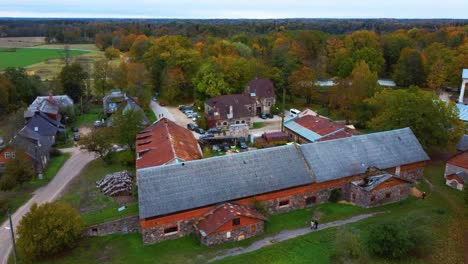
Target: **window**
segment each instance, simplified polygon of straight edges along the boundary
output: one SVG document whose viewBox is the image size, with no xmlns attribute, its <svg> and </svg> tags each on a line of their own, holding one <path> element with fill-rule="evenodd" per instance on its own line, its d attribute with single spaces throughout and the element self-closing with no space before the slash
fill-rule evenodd
<svg viewBox="0 0 468 264">
<path fill-rule="evenodd" d="M 252 107 L 250 106 L 247 108 L 250 110 L 252 110 Z"/>
<path fill-rule="evenodd" d="M 242 120 L 241 123 L 244 124 L 246 123 L 245 120 Z"/>
<path fill-rule="evenodd" d="M 221 126 L 221 122 L 217 122 L 217 126 Z"/>
<path fill-rule="evenodd" d="M 311 205 L 316 203 L 316 197 L 314 196 L 310 196 L 312 197 L 307 197 L 306 200 L 306 205 Z"/>
<path fill-rule="evenodd" d="M 164 233 L 165 235 L 169 235 L 174 234 L 178 232 L 178 226 L 171 226 L 173 227 L 169 227 L 164 229 Z"/>
<path fill-rule="evenodd" d="M 391 193 L 389 192 L 385 194 L 386 198 L 390 198 L 391 197 Z"/>
<path fill-rule="evenodd" d="M 5 159 L 9 159 L 11 156 L 10 152 L 5 152 L 4 155 Z"/>
<path fill-rule="evenodd" d="M 223 124 L 225 127 L 228 123 L 227 122 L 223 122 Z"/>
<path fill-rule="evenodd" d="M 238 124 L 241 122 L 239 121 L 234 122 L 237 124 Z"/>
<path fill-rule="evenodd" d="M 252 224 L 254 225 L 251 225 L 251 233 L 255 233 L 256 231 L 256 224 Z"/>
<path fill-rule="evenodd" d="M 15 152 L 11 152 L 11 158 L 14 158 L 12 159 L 16 158 L 16 153 Z"/>
<path fill-rule="evenodd" d="M 232 220 L 232 224 L 233 226 L 237 226 L 240 225 L 240 218 L 236 218 Z"/>
<path fill-rule="evenodd" d="M 227 232 L 226 233 L 226 238 L 231 238 L 231 232 L 229 231 Z"/>
<path fill-rule="evenodd" d="M 271 102 L 267 102 L 269 103 L 266 105 L 271 106 Z"/>
<path fill-rule="evenodd" d="M 279 201 L 279 207 L 285 207 L 289 206 L 289 200 L 281 200 L 283 201 Z"/>
<path fill-rule="evenodd" d="M 374 201 L 375 200 L 375 196 L 372 196 L 371 199 L 371 201 Z"/>
</svg>

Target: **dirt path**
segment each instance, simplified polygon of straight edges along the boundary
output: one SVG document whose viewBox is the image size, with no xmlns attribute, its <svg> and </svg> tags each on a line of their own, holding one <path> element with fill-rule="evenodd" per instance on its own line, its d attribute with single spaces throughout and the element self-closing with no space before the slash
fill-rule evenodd
<svg viewBox="0 0 468 264">
<path fill-rule="evenodd" d="M 62 151 L 72 154 L 49 184 L 36 190 L 32 198 L 12 215 L 12 220 L 15 231 L 21 219 L 29 210 L 34 203 L 41 204 L 52 201 L 58 198 L 61 193 L 71 180 L 78 175 L 87 164 L 95 158 L 92 154 L 82 152 L 77 148 L 62 149 Z M 8 260 L 8 257 L 12 247 L 10 234 L 10 230 L 8 228 L 8 223 L 6 220 L 0 227 L 0 260 L 2 264 L 7 264 Z"/>
<path fill-rule="evenodd" d="M 304 228 L 292 230 L 285 230 L 273 236 L 267 237 L 263 239 L 259 240 L 255 242 L 251 245 L 247 247 L 239 247 L 226 250 L 223 254 L 216 257 L 207 262 L 211 262 L 222 259 L 227 257 L 239 255 L 255 251 L 266 246 L 273 245 L 273 244 L 301 236 L 312 232 L 316 232 L 325 229 L 344 225 L 362 220 L 373 216 L 382 212 L 376 212 L 378 213 L 364 214 L 358 215 L 344 220 L 340 220 L 323 224 L 319 224 L 318 230 L 312 230 L 309 228 Z"/>
</svg>

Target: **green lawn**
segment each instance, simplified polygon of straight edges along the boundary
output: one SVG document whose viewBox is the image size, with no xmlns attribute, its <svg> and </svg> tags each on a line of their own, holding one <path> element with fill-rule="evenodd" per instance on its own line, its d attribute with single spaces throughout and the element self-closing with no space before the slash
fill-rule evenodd
<svg viewBox="0 0 468 264">
<path fill-rule="evenodd" d="M 107 174 L 124 170 L 128 170 L 133 174 L 135 168 L 118 164 L 107 164 L 101 159 L 96 159 L 86 166 L 80 174 L 72 182 L 59 200 L 69 204 L 80 211 L 86 224 L 89 225 L 103 222 L 138 213 L 138 208 L 136 204 L 129 205 L 127 209 L 122 212 L 118 212 L 117 208 L 121 207 L 117 203 L 115 199 L 104 195 L 100 191 L 96 186 L 96 181 L 100 180 Z"/>
<path fill-rule="evenodd" d="M 263 127 L 264 125 L 264 123 L 262 122 L 254 122 L 253 125 L 252 129 L 259 129 Z"/>
<path fill-rule="evenodd" d="M 17 49 L 16 52 L 4 52 L 0 51 L 0 70 L 4 69 L 8 67 L 23 67 L 44 61 L 63 57 L 63 50 L 44 49 L 32 48 L 24 48 L 20 49 Z M 88 51 L 77 51 L 74 50 L 69 52 L 74 56 L 89 53 Z"/>
<path fill-rule="evenodd" d="M 94 105 L 90 107 L 91 108 L 87 112 L 77 116 L 75 122 L 73 122 L 72 126 L 78 127 L 85 126 L 93 126 L 94 121 L 99 120 L 101 120 L 103 113 L 103 107 Z"/>
<path fill-rule="evenodd" d="M 191 236 L 152 245 L 143 245 L 140 234 L 118 235 L 82 239 L 77 248 L 46 263 L 154 263 L 157 259 L 157 263 L 203 263 L 230 248 L 249 245 L 257 240 L 285 229 L 293 229 L 307 226 L 314 211 L 322 212 L 321 223 L 348 218 L 358 214 L 373 212 L 385 212 L 374 217 L 348 225 L 360 231 L 361 235 L 365 237 L 369 226 L 385 219 L 398 219 L 415 213 L 425 215 L 431 218 L 432 223 L 430 227 L 434 234 L 434 246 L 429 254 L 421 257 L 411 256 L 399 261 L 391 261 L 370 257 L 370 263 L 463 263 L 463 235 L 460 242 L 454 237 L 453 226 L 454 221 L 460 221 L 457 206 L 463 207 L 463 198 L 462 193 L 444 186 L 443 175 L 444 164 L 439 163 L 430 165 L 425 170 L 426 177 L 434 184 L 434 190 L 430 191 L 428 185 L 423 182 L 417 186 L 428 193 L 426 200 L 411 198 L 404 201 L 376 208 L 366 209 L 344 204 L 324 204 L 309 208 L 271 216 L 265 227 L 265 234 L 239 242 L 235 242 L 208 248 L 200 245 L 195 237 Z M 266 247 L 248 254 L 227 258 L 215 263 L 330 263 L 330 256 L 336 232 L 336 228 L 313 233 Z M 448 197 L 454 204 L 450 206 L 446 205 Z"/>
<path fill-rule="evenodd" d="M 150 124 L 152 124 L 157 121 L 157 118 L 153 111 L 151 109 L 147 109 L 143 111 L 149 120 Z"/>
<path fill-rule="evenodd" d="M 29 188 L 30 187 L 33 188 L 37 188 L 45 185 L 52 180 L 63 165 L 70 157 L 72 155 L 69 153 L 64 153 L 58 156 L 54 157 L 50 159 L 46 169 L 43 174 L 43 179 L 35 179 L 27 184 Z"/>
</svg>

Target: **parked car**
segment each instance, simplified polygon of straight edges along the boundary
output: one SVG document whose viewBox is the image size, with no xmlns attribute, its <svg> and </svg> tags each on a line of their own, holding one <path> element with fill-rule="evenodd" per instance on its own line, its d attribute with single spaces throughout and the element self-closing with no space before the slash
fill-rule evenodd
<svg viewBox="0 0 468 264">
<path fill-rule="evenodd" d="M 195 124 L 191 123 L 189 123 L 188 125 L 187 123 L 187 128 L 192 131 L 193 131 L 197 128 Z"/>
<path fill-rule="evenodd" d="M 193 109 L 189 106 L 183 105 L 179 105 L 178 109 L 183 112 L 186 110 L 191 109 Z"/>
<path fill-rule="evenodd" d="M 188 119 L 189 118 L 197 118 L 198 117 L 198 113 L 194 112 L 193 113 L 189 113 L 186 115 Z"/>
<path fill-rule="evenodd" d="M 260 114 L 260 118 L 263 119 L 267 119 L 268 118 L 266 114 Z"/>
<path fill-rule="evenodd" d="M 193 109 L 189 108 L 185 110 L 182 112 L 186 115 L 195 113 L 194 112 Z"/>
<path fill-rule="evenodd" d="M 72 132 L 79 132 L 79 128 L 75 127 L 72 127 Z"/>
<path fill-rule="evenodd" d="M 239 147 L 244 150 L 247 149 L 248 149 L 248 147 L 246 143 L 247 142 L 242 141 L 240 142 L 239 143 Z"/>
<path fill-rule="evenodd" d="M 220 128 L 215 128 L 217 127 L 213 128 L 208 129 L 208 131 L 206 132 L 213 134 L 221 134 L 222 132 Z"/>
<path fill-rule="evenodd" d="M 197 127 L 194 129 L 195 132 L 202 135 L 206 133 L 205 132 L 203 128 Z"/>
<path fill-rule="evenodd" d="M 161 101 L 159 103 L 160 106 L 166 106 L 166 103 Z"/>
<path fill-rule="evenodd" d="M 274 115 L 270 113 L 269 113 L 265 115 L 267 116 L 267 117 L 271 119 L 274 118 Z"/>
<path fill-rule="evenodd" d="M 80 139 L 80 135 L 77 131 L 76 134 L 75 132 L 73 137 L 74 141 L 79 141 Z"/>
<path fill-rule="evenodd" d="M 104 124 L 105 123 L 100 120 L 96 120 L 94 123 L 94 127 L 96 128 L 101 127 L 104 125 Z"/>
<path fill-rule="evenodd" d="M 204 134 L 199 137 L 199 139 L 213 138 L 215 136 L 213 134 L 207 133 L 209 134 Z"/>
<path fill-rule="evenodd" d="M 225 152 L 230 150 L 230 146 L 229 143 L 225 142 L 221 145 L 221 149 Z"/>
</svg>

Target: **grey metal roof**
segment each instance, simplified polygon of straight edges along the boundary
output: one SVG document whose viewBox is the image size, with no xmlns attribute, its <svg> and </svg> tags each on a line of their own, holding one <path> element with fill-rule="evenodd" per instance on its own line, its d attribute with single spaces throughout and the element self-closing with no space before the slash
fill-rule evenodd
<svg viewBox="0 0 468 264">
<path fill-rule="evenodd" d="M 468 122 L 468 106 L 463 104 L 457 103 L 459 104 L 456 104 L 459 110 L 459 119 L 463 121 Z"/>
<path fill-rule="evenodd" d="M 382 169 L 429 160 L 429 158 L 412 132 L 409 128 L 400 129 L 370 134 L 302 145 L 300 147 L 306 160 L 314 174 L 317 182 L 322 182 L 359 174 L 363 173 L 370 167 L 374 167 Z"/>
<path fill-rule="evenodd" d="M 293 145 L 284 146 L 218 157 L 175 164 L 142 169 L 137 171 L 138 177 L 139 207 L 141 219 L 204 206 L 255 195 L 302 185 L 309 184 L 315 181 L 308 170 L 297 146 Z"/>
<path fill-rule="evenodd" d="M 367 185 L 363 185 L 361 186 L 363 190 L 367 191 L 371 191 L 381 184 L 382 183 L 389 179 L 393 177 L 391 174 L 382 174 L 384 175 L 380 175 L 372 176 L 367 178 L 368 182 Z"/>
<path fill-rule="evenodd" d="M 314 142 L 322 138 L 322 136 L 307 128 L 295 122 L 296 117 L 291 119 L 284 122 L 284 127 L 285 127 L 311 142 Z"/>
<path fill-rule="evenodd" d="M 468 150 L 468 135 L 464 134 L 466 135 L 463 135 L 459 141 L 456 146 L 456 149 L 460 151 L 464 151 Z"/>
</svg>

